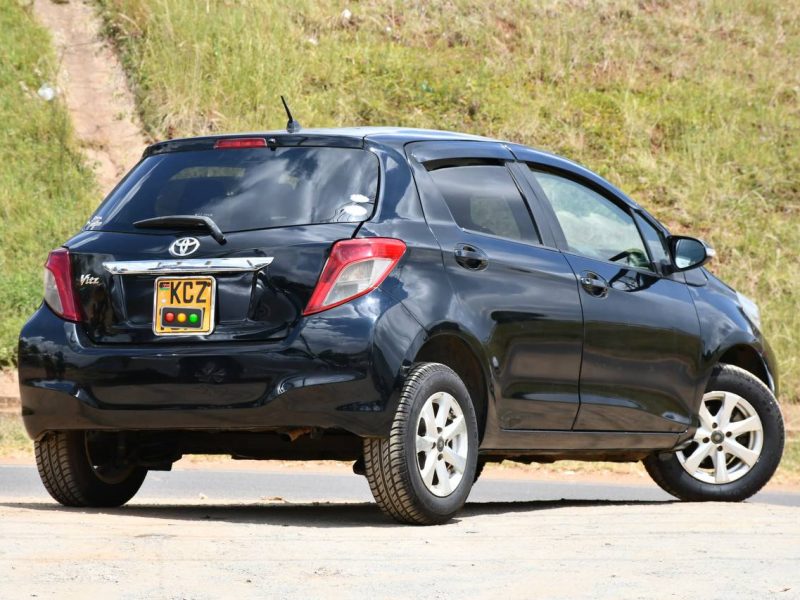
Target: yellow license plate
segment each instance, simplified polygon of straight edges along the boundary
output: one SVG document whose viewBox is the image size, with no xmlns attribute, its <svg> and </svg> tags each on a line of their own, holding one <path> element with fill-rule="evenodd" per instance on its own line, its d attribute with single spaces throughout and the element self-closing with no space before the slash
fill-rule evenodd
<svg viewBox="0 0 800 600">
<path fill-rule="evenodd" d="M 155 280 L 153 331 L 157 335 L 205 335 L 212 332 L 214 323 L 214 311 L 216 291 L 216 282 L 214 277 L 160 277 Z"/>
</svg>

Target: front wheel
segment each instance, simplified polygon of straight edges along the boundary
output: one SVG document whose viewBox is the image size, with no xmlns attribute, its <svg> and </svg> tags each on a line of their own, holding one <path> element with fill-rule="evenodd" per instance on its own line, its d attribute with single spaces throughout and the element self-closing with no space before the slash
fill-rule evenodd
<svg viewBox="0 0 800 600">
<path fill-rule="evenodd" d="M 383 512 L 402 523 L 428 525 L 446 522 L 464 505 L 475 477 L 478 445 L 477 423 L 474 408 L 466 387 L 458 376 L 447 366 L 436 363 L 420 363 L 413 368 L 404 385 L 389 439 L 364 439 L 364 460 L 366 476 L 375 500 Z"/>
<path fill-rule="evenodd" d="M 147 471 L 144 467 L 119 465 L 115 459 L 114 435 L 99 435 L 81 431 L 63 432 L 51 432 L 35 442 L 35 456 L 40 477 L 49 494 L 62 505 L 74 507 L 115 507 L 123 505 L 135 495 L 144 481 Z"/>
<path fill-rule="evenodd" d="M 714 372 L 701 402 L 698 416 L 700 423 L 693 440 L 688 446 L 675 452 L 650 456 L 644 462 L 647 471 L 661 488 L 680 499 L 692 501 L 742 501 L 757 493 L 770 479 L 779 465 L 784 445 L 784 424 L 778 404 L 770 390 L 759 380 L 747 371 L 731 365 L 721 365 Z"/>
</svg>

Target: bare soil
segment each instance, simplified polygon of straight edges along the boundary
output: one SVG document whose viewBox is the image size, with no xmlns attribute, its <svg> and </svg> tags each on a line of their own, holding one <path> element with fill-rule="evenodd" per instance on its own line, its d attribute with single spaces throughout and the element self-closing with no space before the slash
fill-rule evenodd
<svg viewBox="0 0 800 600">
<path fill-rule="evenodd" d="M 17 373 L 15 369 L 4 369 L 0 371 L 0 411 L 17 410 L 19 403 L 19 391 Z"/>
<path fill-rule="evenodd" d="M 34 12 L 37 18 L 51 33 L 59 61 L 58 84 L 71 116 L 75 132 L 94 170 L 100 190 L 104 195 L 111 190 L 121 176 L 139 160 L 146 143 L 136 112 L 134 99 L 117 56 L 102 35 L 102 23 L 91 6 L 78 0 L 55 3 L 50 0 L 34 0 Z"/>
<path fill-rule="evenodd" d="M 425 528 L 394 525 L 371 503 L 336 503 L 288 504 L 279 500 L 254 504 L 134 503 L 120 509 L 66 509 L 45 501 L 0 500 L 0 597 L 7 598 L 348 598 L 674 598 L 797 598 L 800 593 L 800 573 L 797 568 L 800 529 L 796 508 L 763 504 L 565 501 L 471 503 L 449 525 Z"/>
<path fill-rule="evenodd" d="M 57 85 L 68 109 L 76 136 L 94 172 L 102 196 L 106 195 L 129 169 L 138 162 L 147 142 L 137 115 L 134 98 L 121 65 L 114 51 L 102 35 L 102 23 L 92 6 L 79 0 L 55 2 L 48 0 L 33 0 L 35 17 L 50 31 L 59 62 Z M 16 371 L 9 369 L 0 371 L 0 410 L 17 409 L 19 402 L 19 394 Z"/>
</svg>

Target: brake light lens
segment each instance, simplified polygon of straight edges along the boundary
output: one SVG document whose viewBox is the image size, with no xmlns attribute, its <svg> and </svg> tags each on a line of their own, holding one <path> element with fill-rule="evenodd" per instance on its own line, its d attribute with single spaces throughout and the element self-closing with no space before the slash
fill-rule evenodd
<svg viewBox="0 0 800 600">
<path fill-rule="evenodd" d="M 72 321 L 80 321 L 80 314 L 78 308 L 78 304 L 72 284 L 73 280 L 69 253 L 66 248 L 58 248 L 49 254 L 44 271 L 44 300 L 53 311 L 63 318 Z"/>
<path fill-rule="evenodd" d="M 405 253 L 406 245 L 400 240 L 388 238 L 367 238 L 338 241 L 334 244 L 316 287 L 303 314 L 308 315 L 316 313 L 338 306 L 370 292 L 381 284 Z"/>
<path fill-rule="evenodd" d="M 221 139 L 216 141 L 214 145 L 214 149 L 233 149 L 258 148 L 267 147 L 267 141 L 263 138 L 229 138 L 225 139 Z"/>
</svg>

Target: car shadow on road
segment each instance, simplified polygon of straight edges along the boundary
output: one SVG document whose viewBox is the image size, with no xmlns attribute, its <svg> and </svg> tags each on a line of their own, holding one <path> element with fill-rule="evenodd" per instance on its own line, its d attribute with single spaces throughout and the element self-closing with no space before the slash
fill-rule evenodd
<svg viewBox="0 0 800 600">
<path fill-rule="evenodd" d="M 213 522 L 330 528 L 353 527 L 391 527 L 399 525 L 382 514 L 374 503 L 309 503 L 269 502 L 254 504 L 142 504 L 133 503 L 119 508 L 95 509 L 63 507 L 49 502 L 0 502 L 0 507 L 70 514 L 93 515 L 113 515 L 178 521 Z M 481 502 L 467 503 L 452 522 L 456 523 L 465 518 L 488 515 L 502 515 L 568 508 L 591 508 L 601 506 L 640 506 L 669 504 L 674 501 L 551 500 L 547 501 Z"/>
</svg>

